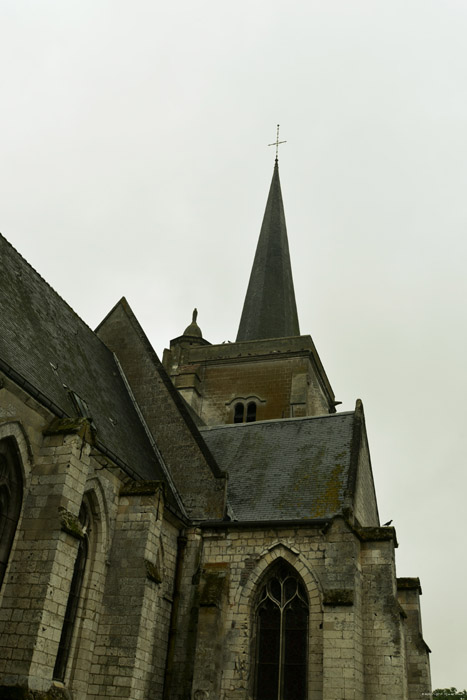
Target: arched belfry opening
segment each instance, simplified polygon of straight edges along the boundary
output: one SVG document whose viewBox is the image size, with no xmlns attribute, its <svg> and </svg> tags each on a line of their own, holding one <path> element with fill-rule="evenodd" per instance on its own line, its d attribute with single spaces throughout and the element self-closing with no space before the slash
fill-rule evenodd
<svg viewBox="0 0 467 700">
<path fill-rule="evenodd" d="M 287 229 L 277 160 L 276 160 L 257 246 L 242 311 L 236 340 L 212 345 L 202 337 L 196 322 L 196 309 L 192 321 L 182 336 L 171 340 L 169 349 L 164 351 L 163 364 L 176 388 L 206 426 L 262 422 L 263 421 L 321 415 L 335 412 L 335 396 L 310 335 L 301 336 L 294 287 Z"/>
<path fill-rule="evenodd" d="M 243 423 L 244 419 L 244 415 L 245 409 L 243 403 L 239 402 L 235 404 L 234 413 L 234 423 Z"/>
<path fill-rule="evenodd" d="M 268 570 L 262 580 L 255 603 L 255 620 L 256 634 L 254 696 L 254 700 L 305 700 L 307 692 L 308 622 L 308 596 L 300 576 L 288 563 L 281 559 Z"/>
<path fill-rule="evenodd" d="M 4 578 L 20 515 L 23 497 L 23 480 L 21 464 L 16 442 L 13 438 L 0 439 L 0 588 Z"/>
</svg>

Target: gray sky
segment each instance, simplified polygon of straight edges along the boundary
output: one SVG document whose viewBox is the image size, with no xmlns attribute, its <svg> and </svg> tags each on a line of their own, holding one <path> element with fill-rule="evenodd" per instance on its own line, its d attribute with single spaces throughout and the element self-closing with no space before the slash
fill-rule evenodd
<svg viewBox="0 0 467 700">
<path fill-rule="evenodd" d="M 2 0 L 0 11 L 0 230 L 92 328 L 125 294 L 158 353 L 189 324 L 195 304 L 204 336 L 212 342 L 234 341 L 273 169 L 276 122 L 281 123 L 280 167 L 301 330 L 312 335 L 343 411 L 353 409 L 356 397 L 363 399 L 382 522 L 393 517 L 398 536 L 397 575 L 421 577 L 424 636 L 431 649 L 433 687 L 467 686 L 465 496 L 467 488 L 465 398 L 467 176 L 467 3 L 463 0 L 315 0 L 280 2 L 274 0 L 173 2 L 104 0 Z"/>
</svg>

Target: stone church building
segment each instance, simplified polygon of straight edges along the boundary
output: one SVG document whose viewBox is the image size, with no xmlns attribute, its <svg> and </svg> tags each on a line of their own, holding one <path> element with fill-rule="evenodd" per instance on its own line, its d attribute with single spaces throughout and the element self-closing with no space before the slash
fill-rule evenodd
<svg viewBox="0 0 467 700">
<path fill-rule="evenodd" d="M 354 411 L 336 412 L 335 395 L 310 335 L 300 335 L 277 159 L 236 342 L 214 345 L 204 338 L 195 318 L 159 359 L 124 297 L 93 332 L 2 236 L 0 240 L 0 698 L 45 700 L 49 698 L 159 700 L 419 700 L 430 695 L 429 649 L 422 638 L 419 579 L 395 577 L 396 530 L 380 525 L 362 404 L 358 400 Z"/>
</svg>

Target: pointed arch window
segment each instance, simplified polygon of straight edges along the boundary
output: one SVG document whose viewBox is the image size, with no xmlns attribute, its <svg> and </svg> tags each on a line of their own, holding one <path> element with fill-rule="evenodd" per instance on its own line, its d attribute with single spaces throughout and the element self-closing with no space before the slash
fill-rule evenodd
<svg viewBox="0 0 467 700">
<path fill-rule="evenodd" d="M 305 589 L 299 577 L 292 567 L 283 562 L 273 569 L 261 589 L 256 606 L 256 653 L 255 676 L 255 700 L 306 700 L 307 676 L 308 604 Z"/>
<path fill-rule="evenodd" d="M 73 634 L 84 575 L 88 554 L 88 539 L 90 532 L 90 525 L 91 523 L 89 510 L 87 504 L 83 501 L 79 515 L 79 519 L 84 535 L 79 541 L 77 555 L 75 561 L 70 588 L 60 640 L 53 675 L 54 680 L 64 681 L 68 660 L 70 653 Z"/>
<path fill-rule="evenodd" d="M 2 583 L 6 570 L 21 511 L 23 492 L 23 480 L 20 460 L 14 439 L 7 438 L 0 441 L 0 588 Z"/>
</svg>

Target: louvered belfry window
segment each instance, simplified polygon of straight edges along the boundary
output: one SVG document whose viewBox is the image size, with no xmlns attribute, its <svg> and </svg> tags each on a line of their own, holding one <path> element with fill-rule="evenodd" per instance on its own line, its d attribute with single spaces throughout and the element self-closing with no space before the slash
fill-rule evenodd
<svg viewBox="0 0 467 700">
<path fill-rule="evenodd" d="M 307 683 L 307 652 L 308 606 L 306 593 L 303 585 L 298 576 L 289 565 L 282 563 L 274 568 L 261 589 L 256 608 L 257 639 L 255 689 L 255 700 L 305 700 Z"/>
</svg>

